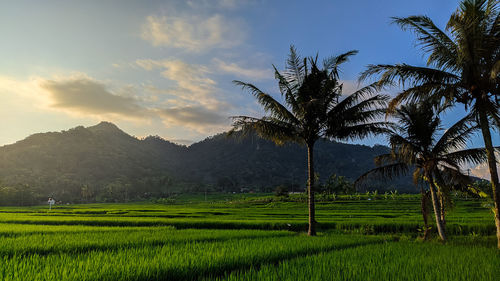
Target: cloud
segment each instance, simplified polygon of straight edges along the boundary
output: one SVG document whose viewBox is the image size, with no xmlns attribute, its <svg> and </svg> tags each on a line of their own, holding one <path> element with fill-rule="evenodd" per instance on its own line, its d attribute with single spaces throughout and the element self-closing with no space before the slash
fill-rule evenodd
<svg viewBox="0 0 500 281">
<path fill-rule="evenodd" d="M 37 85 L 35 79 L 30 79 L 27 81 L 18 80 L 12 77 L 2 76 L 0 74 L 0 92 L 4 99 L 6 94 L 9 94 L 10 97 L 16 96 L 18 98 L 31 98 L 35 95 L 32 94 L 37 90 Z"/>
<path fill-rule="evenodd" d="M 11 77 L 0 76 L 0 93 L 4 101 L 0 106 L 0 114 L 4 120 L 12 119 L 19 123 L 24 117 L 41 118 L 32 116 L 50 116 L 46 113 L 52 112 L 56 114 L 46 118 L 65 119 L 63 114 L 78 118 L 78 122 L 97 119 L 118 122 L 126 120 L 140 125 L 141 134 L 155 134 L 162 132 L 176 139 L 195 139 L 226 130 L 230 128 L 229 112 L 235 108 L 213 96 L 217 89 L 210 80 L 203 75 L 208 70 L 179 62 L 158 63 L 153 61 L 143 61 L 142 65 L 146 68 L 159 69 L 170 77 L 179 81 L 180 86 L 174 89 L 160 89 L 153 85 L 121 85 L 113 87 L 110 82 L 99 81 L 81 73 L 69 76 L 33 77 L 27 80 L 17 80 Z M 199 89 L 194 87 L 196 83 L 201 83 L 202 93 L 191 93 Z M 2 142 L 8 142 L 18 139 L 17 134 L 14 139 L 0 140 Z M 168 96 L 173 92 L 184 98 Z M 188 79 L 179 73 L 189 73 Z M 189 140 L 182 143 L 188 144 Z"/>
<path fill-rule="evenodd" d="M 233 9 L 238 7 L 249 2 L 246 0 L 190 0 L 186 1 L 187 5 L 191 7 L 192 8 L 203 9 L 214 8 L 220 8 Z"/>
<path fill-rule="evenodd" d="M 199 106 L 188 106 L 184 107 L 172 108 L 162 110 L 160 114 L 170 120 L 183 124 L 209 125 L 217 125 L 226 124 L 228 120 L 228 117 L 218 113 L 216 110 L 210 110 L 206 108 Z"/>
<path fill-rule="evenodd" d="M 217 83 L 213 80 L 207 77 L 210 72 L 208 68 L 204 66 L 188 64 L 180 60 L 156 60 L 145 59 L 141 60 L 137 60 L 136 64 L 146 70 L 160 69 L 162 76 L 177 83 L 177 88 L 172 89 L 167 91 L 169 94 L 174 95 L 178 98 L 177 103 L 181 103 L 183 101 L 186 103 L 197 103 L 205 105 L 217 104 L 221 103 L 215 97 Z"/>
<path fill-rule="evenodd" d="M 38 79 L 38 86 L 47 93 L 48 101 L 48 107 L 82 115 L 109 116 L 117 116 L 129 118 L 145 118 L 150 114 L 149 110 L 139 104 L 139 101 L 131 97 L 119 95 L 109 90 L 104 83 L 92 79 L 83 75 L 73 77 L 68 77 L 52 80 Z"/>
<path fill-rule="evenodd" d="M 274 76 L 273 71 L 270 69 L 248 68 L 241 67 L 241 66 L 235 63 L 228 63 L 221 60 L 215 57 L 212 61 L 215 65 L 218 70 L 224 73 L 234 74 L 235 76 L 244 77 L 256 80 L 272 79 Z"/>
<path fill-rule="evenodd" d="M 168 127 L 177 125 L 181 125 L 187 127 L 200 133 L 213 133 L 228 129 L 230 124 L 229 115 L 225 115 L 218 110 L 214 109 L 209 109 L 202 106 L 187 106 L 183 107 L 176 107 L 160 110 L 159 114 L 163 119 L 163 123 Z"/>
<path fill-rule="evenodd" d="M 198 52 L 206 49 L 217 48 L 229 48 L 234 47 L 242 43 L 244 38 L 243 25 L 238 22 L 230 21 L 221 15 L 216 14 L 209 17 L 204 17 L 199 15 L 177 16 L 148 16 L 142 30 L 142 38 L 152 43 L 153 46 L 164 46 L 180 48 L 193 52 Z"/>
<path fill-rule="evenodd" d="M 490 175 L 488 163 L 482 163 L 471 169 L 471 175 L 481 178 L 489 180 L 491 179 L 491 175 Z M 500 159 L 500 153 L 495 153 L 495 154 L 497 161 Z M 498 163 L 497 165 L 497 170 L 500 175 L 500 166 Z"/>
<path fill-rule="evenodd" d="M 175 139 L 168 139 L 169 141 L 177 144 L 182 145 L 188 146 L 194 143 L 195 142 L 194 140 L 184 139 L 177 139 L 173 138 Z"/>
<path fill-rule="evenodd" d="M 200 65 L 189 64 L 179 60 L 159 60 L 144 59 L 135 61 L 138 66 L 148 71 L 159 70 L 162 76 L 172 81 L 176 82 L 176 87 L 168 89 L 159 89 L 152 85 L 147 85 L 146 89 L 152 93 L 164 96 L 174 96 L 167 99 L 163 99 L 163 108 L 157 110 L 159 116 L 163 119 L 163 123 L 168 127 L 177 126 L 183 126 L 199 133 L 213 133 L 228 129 L 230 122 L 228 112 L 233 109 L 232 105 L 225 102 L 223 96 L 220 96 L 221 90 L 217 88 L 217 83 L 207 76 L 212 73 L 207 67 Z"/>
</svg>

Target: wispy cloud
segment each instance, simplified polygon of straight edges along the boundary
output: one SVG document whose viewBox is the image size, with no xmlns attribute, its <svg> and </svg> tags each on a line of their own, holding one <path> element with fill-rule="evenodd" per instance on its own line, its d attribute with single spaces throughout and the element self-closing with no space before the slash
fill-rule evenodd
<svg viewBox="0 0 500 281">
<path fill-rule="evenodd" d="M 230 48 L 241 44 L 244 39 L 243 27 L 241 23 L 236 21 L 232 21 L 219 14 L 217 14 L 207 17 L 199 15 L 175 16 L 148 16 L 142 30 L 142 38 L 150 42 L 155 46 L 164 46 L 182 48 L 188 51 L 197 52 L 213 48 Z"/>
<path fill-rule="evenodd" d="M 241 108 L 234 96 L 228 95 L 228 91 L 221 88 L 218 82 L 225 86 L 218 78 L 218 74 L 232 75 L 236 78 L 241 78 L 255 80 L 261 80 L 273 77 L 271 69 L 257 68 L 254 60 L 249 64 L 245 61 L 238 60 L 229 62 L 225 59 L 241 56 L 240 47 L 244 41 L 248 30 L 243 19 L 236 19 L 223 11 L 238 9 L 250 1 L 219 0 L 215 1 L 197 0 L 191 0 L 184 3 L 190 11 L 187 15 L 179 5 L 170 9 L 164 14 L 151 15 L 146 18 L 142 31 L 142 38 L 148 41 L 154 46 L 180 49 L 192 56 L 204 56 L 217 57 L 212 60 L 200 59 L 204 63 L 192 64 L 186 62 L 185 57 L 173 59 L 140 59 L 135 61 L 135 65 L 147 71 L 154 71 L 175 84 L 167 87 L 152 83 L 147 84 L 144 89 L 157 97 L 160 105 L 155 109 L 166 126 L 183 126 L 199 133 L 209 134 L 228 129 L 231 122 L 228 117 L 234 115 L 234 111 Z"/>
<path fill-rule="evenodd" d="M 226 127 L 229 125 L 229 116 L 218 112 L 220 111 L 212 110 L 208 109 L 202 106 L 186 106 L 184 107 L 176 107 L 164 109 L 160 111 L 160 115 L 164 118 L 164 122 L 167 126 L 172 124 L 177 125 L 183 125 L 197 130 L 201 132 L 211 131 L 215 128 Z"/>
<path fill-rule="evenodd" d="M 250 0 L 188 0 L 186 2 L 189 7 L 194 8 L 200 9 L 215 8 L 234 9 L 240 7 L 245 4 L 246 4 L 252 1 Z"/>
<path fill-rule="evenodd" d="M 135 61 L 137 65 L 146 70 L 151 71 L 158 70 L 164 78 L 176 82 L 177 87 L 163 90 L 148 84 L 147 89 L 158 95 L 166 94 L 175 96 L 175 98 L 165 100 L 161 108 L 157 109 L 159 116 L 163 119 L 163 123 L 168 127 L 173 126 L 184 126 L 199 133 L 215 133 L 227 129 L 230 122 L 228 112 L 234 107 L 224 102 L 223 97 L 219 95 L 220 89 L 217 88 L 217 83 L 208 76 L 212 73 L 206 66 L 189 64 L 179 60 L 159 60 L 144 59 Z"/>
<path fill-rule="evenodd" d="M 267 68 L 258 68 L 244 67 L 233 62 L 229 63 L 215 57 L 212 61 L 219 72 L 231 74 L 237 77 L 243 77 L 251 79 L 256 80 L 272 79 L 274 77 L 273 72 L 270 68 L 266 69 Z"/>
<path fill-rule="evenodd" d="M 217 93 L 216 82 L 207 76 L 211 73 L 208 68 L 202 65 L 195 65 L 186 63 L 180 60 L 157 60 L 144 59 L 136 61 L 136 64 L 146 70 L 150 71 L 158 69 L 163 77 L 176 83 L 178 87 L 163 91 L 171 95 L 175 95 L 177 99 L 176 104 L 201 104 L 207 106 L 218 105 L 222 102 L 216 97 Z"/>
</svg>

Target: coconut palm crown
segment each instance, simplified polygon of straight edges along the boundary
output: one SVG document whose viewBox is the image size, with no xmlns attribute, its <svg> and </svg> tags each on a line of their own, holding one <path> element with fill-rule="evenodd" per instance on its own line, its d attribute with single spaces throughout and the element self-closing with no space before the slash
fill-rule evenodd
<svg viewBox="0 0 500 281">
<path fill-rule="evenodd" d="M 244 116 L 234 116 L 233 132 L 241 130 L 247 132 L 254 131 L 262 137 L 270 140 L 280 145 L 290 141 L 306 145 L 308 153 L 308 192 L 309 224 L 308 235 L 315 235 L 314 180 L 314 143 L 321 138 L 340 140 L 362 138 L 369 135 L 383 133 L 388 122 L 378 121 L 378 118 L 384 114 L 387 97 L 383 95 L 373 95 L 380 88 L 375 83 L 362 88 L 350 95 L 343 97 L 342 92 L 343 85 L 339 79 L 339 66 L 348 60 L 350 56 L 355 55 L 358 51 L 352 51 L 326 59 L 320 69 L 317 56 L 303 59 L 297 54 L 295 49 L 292 45 L 284 72 L 278 71 L 274 65 L 275 74 L 283 100 L 283 104 L 270 95 L 262 91 L 252 84 L 236 81 L 234 83 L 249 91 L 255 96 L 266 112 L 265 116 L 260 118 Z"/>
<path fill-rule="evenodd" d="M 447 241 L 444 227 L 444 199 L 449 189 L 458 186 L 467 186 L 470 182 L 470 178 L 464 174 L 461 168 L 466 164 L 479 164 L 486 161 L 487 157 L 485 149 L 479 148 L 465 149 L 469 137 L 479 129 L 474 125 L 472 116 L 467 116 L 456 123 L 444 132 L 440 115 L 448 106 L 436 106 L 428 102 L 423 103 L 403 105 L 396 109 L 393 115 L 397 123 L 388 135 L 391 148 L 391 153 L 378 156 L 375 160 L 377 167 L 362 175 L 356 182 L 364 180 L 369 177 L 389 179 L 406 174 L 412 173 L 414 182 L 417 185 L 423 181 L 428 183 L 435 215 L 438 232 L 442 240 Z"/>
</svg>

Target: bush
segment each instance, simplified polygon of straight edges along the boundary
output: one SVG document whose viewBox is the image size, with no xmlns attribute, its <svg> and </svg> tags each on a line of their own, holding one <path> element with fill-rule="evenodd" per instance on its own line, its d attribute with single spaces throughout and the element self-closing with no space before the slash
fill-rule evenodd
<svg viewBox="0 0 500 281">
<path fill-rule="evenodd" d="M 288 190 L 287 186 L 283 185 L 280 185 L 276 187 L 275 191 L 275 195 L 278 197 L 289 197 Z"/>
</svg>

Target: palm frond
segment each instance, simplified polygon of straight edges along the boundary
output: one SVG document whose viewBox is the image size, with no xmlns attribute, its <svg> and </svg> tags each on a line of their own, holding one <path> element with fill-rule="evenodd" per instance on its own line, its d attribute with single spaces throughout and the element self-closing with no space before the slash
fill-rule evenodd
<svg viewBox="0 0 500 281">
<path fill-rule="evenodd" d="M 448 192 L 452 189 L 458 190 L 462 190 L 462 191 L 466 190 L 468 185 L 472 184 L 472 179 L 468 176 L 458 169 L 445 167 L 433 174 L 440 188 L 440 192 Z"/>
<path fill-rule="evenodd" d="M 487 25 L 488 35 L 493 38 L 499 38 L 500 36 L 500 2 L 496 0 L 489 0 L 487 4 L 487 19 L 486 21 Z"/>
<path fill-rule="evenodd" d="M 325 60 L 324 61 L 324 69 L 328 69 L 333 78 L 338 79 L 339 77 L 339 66 L 344 63 L 348 61 L 350 57 L 357 54 L 359 50 L 352 50 L 347 52 L 340 55 L 334 56 L 331 57 Z"/>
<path fill-rule="evenodd" d="M 298 89 L 297 85 L 293 86 L 290 85 L 290 84 L 285 78 L 277 69 L 273 64 L 273 67 L 275 71 L 275 77 L 278 81 L 279 86 L 281 94 L 285 97 L 285 100 L 292 110 L 292 112 L 297 114 L 300 110 L 300 107 L 296 99 L 296 93 Z"/>
<path fill-rule="evenodd" d="M 500 60 L 497 60 L 491 69 L 490 74 L 490 79 L 495 80 L 493 79 L 497 79 L 500 74 Z"/>
<path fill-rule="evenodd" d="M 437 69 L 426 67 L 413 66 L 406 64 L 387 65 L 383 64 L 377 65 L 368 65 L 366 70 L 361 73 L 359 80 L 363 81 L 372 76 L 380 75 L 377 83 L 384 86 L 391 86 L 397 83 L 404 87 L 408 84 L 411 86 L 416 86 L 425 83 L 436 83 L 453 84 L 460 80 L 460 77 L 452 73 Z"/>
<path fill-rule="evenodd" d="M 402 18 L 394 17 L 392 22 L 398 25 L 404 30 L 413 30 L 417 36 L 418 45 L 422 46 L 422 49 L 429 54 L 427 65 L 434 65 L 439 68 L 446 68 L 457 72 L 457 55 L 458 51 L 455 43 L 447 34 L 437 27 L 429 17 L 425 16 L 409 16 L 411 17 Z"/>
<path fill-rule="evenodd" d="M 371 116 L 372 119 L 383 117 L 386 112 L 387 101 L 389 97 L 385 95 L 377 95 L 370 98 L 364 100 L 342 111 L 338 110 L 332 110 L 333 115 L 329 113 L 329 115 L 334 116 L 338 118 L 338 116 L 344 116 L 343 119 L 350 120 L 357 120 L 361 121 L 362 116 Z"/>
<path fill-rule="evenodd" d="M 370 179 L 386 180 L 390 180 L 407 174 L 410 169 L 408 165 L 404 163 L 396 163 L 390 164 L 372 169 L 358 177 L 353 184 L 358 185 L 363 182 Z"/>
<path fill-rule="evenodd" d="M 451 104 L 450 101 L 459 96 L 463 92 L 463 88 L 458 84 L 448 84 L 432 82 L 412 86 L 406 89 L 396 95 L 388 104 L 388 108 L 387 113 L 391 114 L 395 112 L 398 106 L 404 103 L 418 103 L 422 101 L 430 101 L 437 106 L 443 105 L 441 103 L 446 103 Z M 444 101 L 441 100 L 444 98 Z"/>
<path fill-rule="evenodd" d="M 400 135 L 394 133 L 390 135 L 390 143 L 393 155 L 397 159 L 408 164 L 416 164 L 418 156 L 422 151 L 421 147 L 417 144 L 406 138 Z"/>
<path fill-rule="evenodd" d="M 374 162 L 376 166 L 383 166 L 387 164 L 391 164 L 392 163 L 397 162 L 397 160 L 392 153 L 387 153 L 385 154 L 379 155 L 374 158 Z"/>
<path fill-rule="evenodd" d="M 338 103 L 332 111 L 331 115 L 339 115 L 347 109 L 380 91 L 383 87 L 377 83 L 372 83 L 359 89 L 353 93 L 348 95 Z M 387 99 L 387 95 L 377 95 L 376 99 L 385 102 Z"/>
<path fill-rule="evenodd" d="M 448 153 L 445 157 L 451 160 L 451 161 L 460 165 L 466 164 L 470 164 L 477 165 L 486 162 L 487 160 L 486 150 L 483 148 L 472 148 L 474 149 L 469 149 Z"/>
<path fill-rule="evenodd" d="M 380 108 L 372 109 L 368 108 L 367 110 L 359 111 L 353 110 L 351 113 L 351 110 L 346 111 L 346 114 L 342 121 L 349 125 L 350 125 L 362 123 L 374 122 L 381 119 L 384 115 L 386 113 L 386 109 L 384 108 Z M 333 120 L 332 119 L 331 124 L 338 123 Z M 385 123 L 392 125 L 393 123 L 389 121 Z"/>
<path fill-rule="evenodd" d="M 421 183 L 423 179 L 422 171 L 422 168 L 418 167 L 417 166 L 413 172 L 412 176 L 413 184 L 418 185 L 420 181 Z"/>
<path fill-rule="evenodd" d="M 290 53 L 287 59 L 286 64 L 285 71 L 283 72 L 283 76 L 288 82 L 292 87 L 298 87 L 303 84 L 303 81 L 307 74 L 306 60 L 301 58 L 298 54 L 295 47 L 292 44 L 290 47 Z"/>
<path fill-rule="evenodd" d="M 467 115 L 447 129 L 445 132 L 436 143 L 433 148 L 433 154 L 441 154 L 445 153 L 465 147 L 465 146 L 471 135 L 476 132 L 480 128 L 476 125 L 474 125 L 474 120 L 471 115 Z"/>
<path fill-rule="evenodd" d="M 271 96 L 263 92 L 255 86 L 251 84 L 235 80 L 233 83 L 240 86 L 244 89 L 248 90 L 256 97 L 258 101 L 264 108 L 264 110 L 279 120 L 295 124 L 299 124 L 300 122 L 287 108 L 277 101 Z"/>
<path fill-rule="evenodd" d="M 257 118 L 245 116 L 233 116 L 233 129 L 228 133 L 231 135 L 240 130 L 244 136 L 252 132 L 256 132 L 260 136 L 273 142 L 279 145 L 282 145 L 286 142 L 294 142 L 301 143 L 301 139 L 296 129 L 293 125 L 271 117 Z"/>
<path fill-rule="evenodd" d="M 369 123 L 362 123 L 354 125 L 346 125 L 339 128 L 330 128 L 326 130 L 325 136 L 331 139 L 342 140 L 349 140 L 362 139 L 370 136 L 374 136 L 378 135 L 387 134 L 392 131 L 388 127 L 392 124 L 388 122 L 371 122 Z"/>
</svg>

